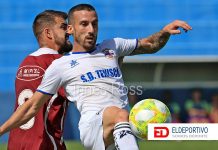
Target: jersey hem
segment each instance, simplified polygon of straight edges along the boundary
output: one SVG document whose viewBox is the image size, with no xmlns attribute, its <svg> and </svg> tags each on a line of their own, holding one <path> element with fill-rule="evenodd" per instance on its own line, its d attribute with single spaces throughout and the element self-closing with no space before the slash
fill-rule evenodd
<svg viewBox="0 0 218 150">
<path fill-rule="evenodd" d="M 138 39 L 136 39 L 136 45 L 134 49 L 134 50 L 137 49 L 138 45 Z"/>
<path fill-rule="evenodd" d="M 48 93 L 37 89 L 36 91 L 37 91 L 44 94 L 52 96 L 55 94 Z"/>
</svg>

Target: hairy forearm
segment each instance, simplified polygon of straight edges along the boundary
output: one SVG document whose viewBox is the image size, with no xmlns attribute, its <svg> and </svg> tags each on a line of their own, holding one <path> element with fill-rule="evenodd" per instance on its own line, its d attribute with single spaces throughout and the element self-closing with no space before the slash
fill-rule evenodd
<svg viewBox="0 0 218 150">
<path fill-rule="evenodd" d="M 27 101 L 27 102 L 18 108 L 14 114 L 0 127 L 0 135 L 1 135 L 7 132 L 12 129 L 20 126 L 25 123 L 34 116 L 37 112 L 37 110 L 33 108 L 33 107 L 30 101 Z"/>
<path fill-rule="evenodd" d="M 143 39 L 139 39 L 138 41 L 138 45 L 136 49 L 133 51 L 131 55 L 141 54 L 145 54 L 154 53 L 158 51 L 165 46 L 165 45 L 169 39 L 170 37 L 170 33 L 166 32 L 162 30 L 148 37 Z"/>
</svg>

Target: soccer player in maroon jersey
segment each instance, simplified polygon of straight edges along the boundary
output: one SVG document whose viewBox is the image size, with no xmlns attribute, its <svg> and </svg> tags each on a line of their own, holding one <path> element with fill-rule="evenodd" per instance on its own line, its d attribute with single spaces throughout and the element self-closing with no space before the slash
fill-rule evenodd
<svg viewBox="0 0 218 150">
<path fill-rule="evenodd" d="M 45 71 L 54 59 L 61 57 L 61 53 L 70 51 L 72 49 L 72 45 L 68 39 L 68 34 L 66 33 L 67 27 L 66 18 L 67 20 L 67 14 L 63 12 L 51 10 L 47 10 L 37 15 L 33 23 L 33 31 L 38 42 L 40 48 L 25 58 L 22 63 L 21 63 L 17 72 L 15 84 L 16 94 L 16 98 L 15 111 L 20 106 L 25 103 L 26 100 L 32 96 L 39 84 L 40 84 Z M 63 125 L 67 107 L 68 107 L 68 101 L 66 98 L 62 89 L 60 89 L 57 94 L 56 94 L 46 103 L 43 106 L 37 114 L 37 115 L 25 124 L 11 131 L 9 137 L 8 146 L 8 150 L 65 150 L 66 148 L 62 138 L 63 134 Z"/>
</svg>

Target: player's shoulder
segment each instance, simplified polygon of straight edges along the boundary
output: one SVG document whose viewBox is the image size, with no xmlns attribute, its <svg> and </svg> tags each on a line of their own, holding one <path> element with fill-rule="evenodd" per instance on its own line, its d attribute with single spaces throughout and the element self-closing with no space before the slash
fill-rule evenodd
<svg viewBox="0 0 218 150">
<path fill-rule="evenodd" d="M 117 42 L 115 41 L 118 41 L 123 38 L 116 37 L 116 38 L 107 39 L 103 40 L 100 44 L 99 42 L 99 45 L 113 45 Z"/>
<path fill-rule="evenodd" d="M 110 39 L 106 39 L 102 41 L 102 42 L 97 44 L 96 46 L 98 50 L 105 49 L 106 48 L 110 49 L 114 49 L 116 44 L 116 38 L 112 38 Z"/>
<path fill-rule="evenodd" d="M 59 58 L 63 55 L 57 54 L 59 53 L 55 50 L 48 48 L 39 48 L 39 49 L 33 52 L 27 56 L 25 58 L 22 62 L 21 64 L 26 63 L 26 64 L 30 64 L 35 63 L 35 64 L 40 63 L 40 64 L 48 62 L 49 63 L 50 63 L 55 59 Z"/>
<path fill-rule="evenodd" d="M 20 65 L 20 67 L 25 66 L 39 66 L 43 68 L 47 68 L 54 60 L 59 58 L 62 56 L 59 54 L 43 54 L 45 55 L 35 56 L 29 55 L 24 59 Z"/>
<path fill-rule="evenodd" d="M 39 56 L 51 54 L 51 55 L 58 54 L 58 51 L 55 50 L 50 48 L 39 48 L 39 49 L 29 55 L 30 56 Z"/>
<path fill-rule="evenodd" d="M 115 38 L 103 40 L 103 42 L 99 43 L 99 45 L 97 46 L 102 47 L 115 48 L 118 43 L 123 41 L 126 40 L 126 39 L 118 37 Z"/>
<path fill-rule="evenodd" d="M 56 67 L 60 66 L 64 66 L 67 62 L 71 60 L 72 56 L 71 57 L 70 53 L 68 53 L 54 60 L 51 65 L 54 66 L 58 66 Z M 75 57 L 74 55 L 73 57 Z"/>
</svg>

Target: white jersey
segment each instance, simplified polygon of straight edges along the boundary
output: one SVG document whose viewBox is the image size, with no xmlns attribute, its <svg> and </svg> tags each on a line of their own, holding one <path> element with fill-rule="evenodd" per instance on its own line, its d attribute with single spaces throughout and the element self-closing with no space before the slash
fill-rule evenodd
<svg viewBox="0 0 218 150">
<path fill-rule="evenodd" d="M 110 40 L 106 40 L 101 43 L 96 45 L 96 47 L 93 51 L 87 52 L 72 52 L 54 61 L 53 62 L 46 71 L 42 82 L 37 91 L 47 94 L 55 94 L 60 86 L 65 88 L 67 99 L 75 103 L 81 114 L 84 114 L 89 111 L 98 111 L 108 106 L 116 106 L 120 108 L 123 108 L 128 106 L 127 90 L 124 85 L 121 72 L 118 63 L 118 58 L 122 56 L 127 56 L 136 48 L 137 44 L 137 39 L 127 39 L 115 38 Z"/>
</svg>

